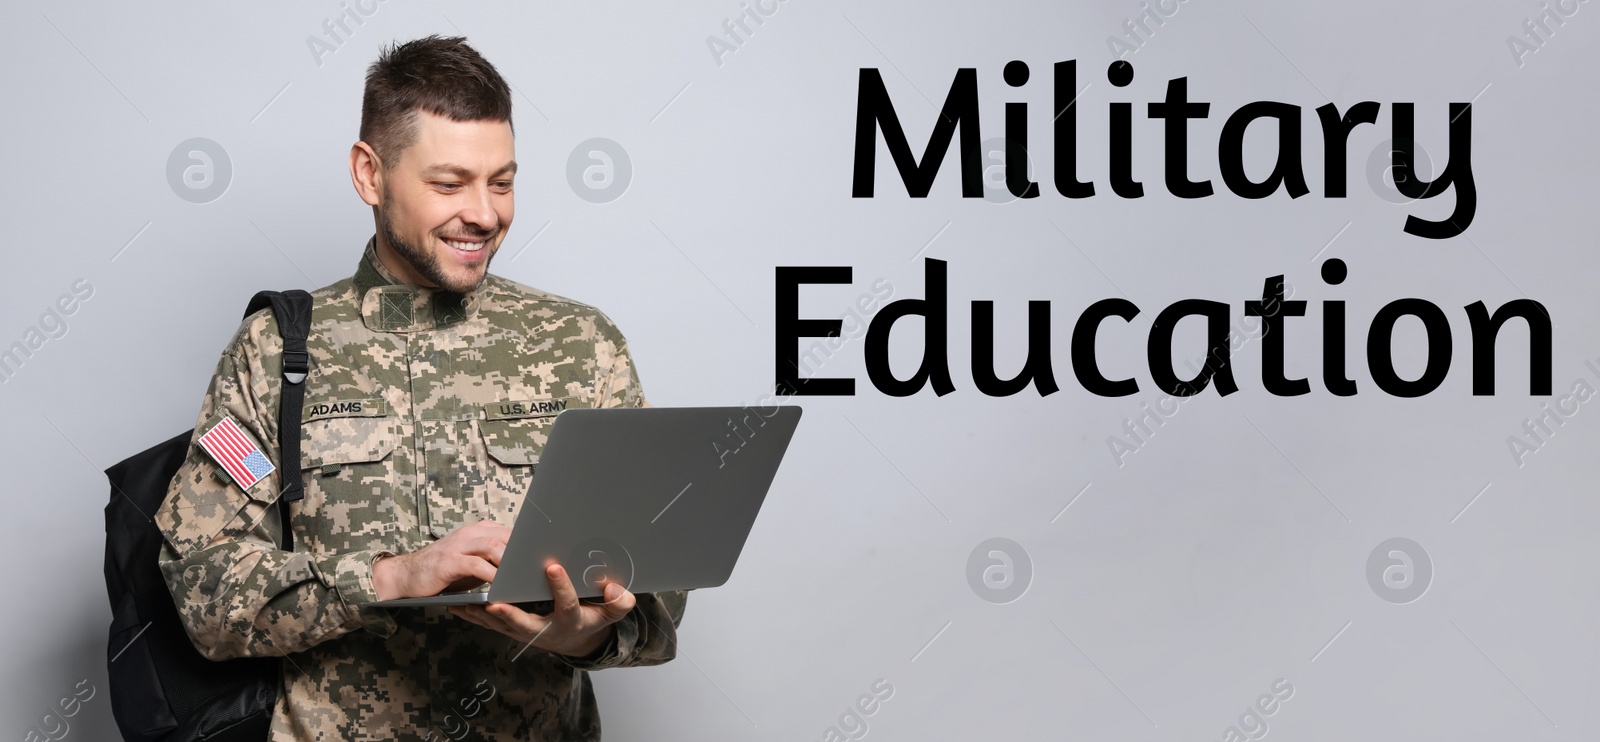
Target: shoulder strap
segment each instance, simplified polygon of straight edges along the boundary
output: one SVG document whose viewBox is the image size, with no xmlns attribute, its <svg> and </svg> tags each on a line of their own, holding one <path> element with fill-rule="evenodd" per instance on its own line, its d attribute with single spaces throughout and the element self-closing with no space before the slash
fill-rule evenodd
<svg viewBox="0 0 1600 742">
<path fill-rule="evenodd" d="M 282 370 L 283 376 L 278 425 L 280 461 L 280 479 L 283 484 L 278 500 L 283 534 L 282 541 L 284 550 L 293 550 L 293 536 L 288 505 L 303 498 L 303 488 L 300 473 L 301 414 L 304 397 L 304 384 L 309 368 L 309 357 L 306 346 L 311 317 L 311 296 L 304 290 L 260 291 L 251 299 L 245 317 L 269 306 L 274 311 L 283 345 Z"/>
</svg>

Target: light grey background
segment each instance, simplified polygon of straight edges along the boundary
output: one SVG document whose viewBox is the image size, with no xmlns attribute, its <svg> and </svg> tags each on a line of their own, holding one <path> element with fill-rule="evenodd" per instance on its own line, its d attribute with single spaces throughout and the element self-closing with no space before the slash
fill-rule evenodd
<svg viewBox="0 0 1600 742">
<path fill-rule="evenodd" d="M 516 86 L 520 207 L 494 271 L 604 308 L 627 334 L 655 405 L 754 403 L 772 390 L 775 265 L 853 265 L 855 285 L 804 288 L 805 316 L 839 316 L 879 278 L 899 297 L 922 297 L 922 256 L 950 261 L 952 395 L 887 398 L 866 381 L 859 337 L 832 356 L 822 373 L 859 376 L 857 397 L 802 399 L 808 413 L 731 582 L 691 596 L 677 662 L 595 675 L 609 739 L 818 740 L 880 678 L 896 690 L 867 721 L 869 739 L 1039 739 L 1216 740 L 1280 677 L 1296 690 L 1265 722 L 1282 739 L 1592 739 L 1600 732 L 1594 472 L 1600 429 L 1585 406 L 1520 463 L 1506 443 L 1549 399 L 1528 396 L 1525 331 L 1510 329 L 1501 345 L 1497 396 L 1472 397 L 1466 304 L 1536 297 L 1555 317 L 1554 391 L 1600 382 L 1583 360 L 1600 357 L 1594 121 L 1600 11 L 1585 4 L 1519 65 L 1506 42 L 1543 9 L 1536 2 L 1319 3 L 1189 0 L 1134 54 L 1135 83 L 1120 91 L 1106 83 L 1107 43 L 1139 4 L 786 1 L 719 66 L 707 44 L 739 2 L 538 4 L 384 2 L 319 62 L 306 43 L 343 7 L 329 1 L 262 4 L 9 3 L 3 8 L 6 178 L 0 180 L 10 244 L 0 305 L 0 347 L 16 342 L 78 278 L 95 293 L 0 389 L 1 532 L 9 609 L 0 614 L 0 736 L 22 738 L 83 679 L 100 690 L 70 722 L 72 739 L 114 739 L 105 684 L 106 601 L 101 578 L 103 468 L 191 424 L 214 362 L 254 290 L 327 285 L 352 273 L 373 221 L 351 188 L 345 159 L 356 134 L 363 74 L 380 45 L 433 33 L 464 34 Z M 977 67 L 986 139 L 1001 136 L 1005 101 L 1028 101 L 1039 199 L 1002 205 L 960 198 L 953 155 L 928 199 L 910 200 L 881 152 L 878 198 L 850 198 L 857 71 L 879 67 L 918 153 L 957 68 Z M 1187 297 L 1224 300 L 1243 329 L 1242 304 L 1278 273 L 1312 306 L 1287 332 L 1290 374 L 1311 377 L 1311 395 L 1277 399 L 1261 388 L 1258 339 L 1236 353 L 1237 395 L 1197 397 L 1120 462 L 1106 442 L 1158 394 L 1143 360 L 1146 331 L 1161 307 Z M 1393 101 L 1415 101 L 1421 145 L 1442 163 L 1448 102 L 1472 100 L 1478 216 L 1463 237 L 1433 242 L 1402 233 L 1405 214 L 1446 215 L 1455 197 L 1397 206 L 1368 185 L 1367 156 L 1388 140 Z M 1225 115 L 1254 99 L 1301 105 L 1309 196 L 1245 201 L 1222 187 L 1214 146 Z M 1456 336 L 1450 377 L 1434 394 L 1406 401 L 1378 392 L 1365 368 L 1367 322 L 1386 302 L 1420 296 L 1444 307 Z M 996 299 L 1003 374 L 1023 360 L 1025 299 L 1052 300 L 1058 394 L 985 398 L 969 375 L 971 299 Z M 1217 196 L 1185 203 L 1165 193 L 1160 126 L 1142 113 L 1180 75 L 1213 116 L 1191 124 L 1191 174 L 1216 181 Z M 1051 187 L 1050 63 L 1079 59 L 1081 170 L 1101 195 L 1069 202 Z M 1133 323 L 1107 322 L 1098 351 L 1108 376 L 1139 379 L 1138 396 L 1100 399 L 1076 385 L 1066 345 L 1079 312 L 1093 301 L 1124 294 L 1144 310 Z M 1369 98 L 1382 104 L 1378 122 L 1351 135 L 1349 198 L 1323 199 L 1320 132 L 1312 109 L 1331 99 L 1342 109 Z M 565 165 L 576 144 L 598 136 L 622 145 L 634 171 L 622 198 L 593 204 L 569 186 Z M 181 199 L 165 177 L 169 154 L 192 136 L 217 141 L 232 161 L 223 197 L 200 205 Z M 1369 582 L 1368 555 L 1392 537 L 1412 539 L 1432 559 L 1432 585 L 1415 603 L 1392 604 Z M 1011 539 L 1031 564 L 1031 584 L 1017 601 L 995 605 L 968 584 L 968 554 L 995 537 Z M 1105 174 L 1106 105 L 1133 101 L 1139 201 L 1112 196 Z M 1333 398 L 1321 383 L 1321 299 L 1347 301 L 1353 398 Z M 1421 372 L 1420 324 L 1404 321 L 1394 343 L 1403 374 Z M 912 321 L 894 339 L 896 367 L 907 372 L 920 345 Z M 1326 287 L 1315 271 L 1327 256 L 1350 263 L 1346 284 Z M 1001 67 L 1025 59 L 1034 79 L 1019 91 L 1002 85 Z M 1178 333 L 1179 358 L 1203 352 L 1196 321 Z"/>
</svg>

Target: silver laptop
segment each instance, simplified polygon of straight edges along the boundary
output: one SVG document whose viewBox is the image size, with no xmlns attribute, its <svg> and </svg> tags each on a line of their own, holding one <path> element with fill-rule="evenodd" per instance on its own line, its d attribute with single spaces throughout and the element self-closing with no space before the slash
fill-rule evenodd
<svg viewBox="0 0 1600 742">
<path fill-rule="evenodd" d="M 569 409 L 559 413 L 535 469 L 530 489 L 521 505 L 494 581 L 486 590 L 375 602 L 378 607 L 431 606 L 548 601 L 552 598 L 543 568 L 552 561 L 562 564 L 582 598 L 600 598 L 605 580 L 615 581 L 635 593 L 714 587 L 724 584 L 729 577 L 803 412 L 797 405 L 761 409 L 744 407 Z"/>
</svg>

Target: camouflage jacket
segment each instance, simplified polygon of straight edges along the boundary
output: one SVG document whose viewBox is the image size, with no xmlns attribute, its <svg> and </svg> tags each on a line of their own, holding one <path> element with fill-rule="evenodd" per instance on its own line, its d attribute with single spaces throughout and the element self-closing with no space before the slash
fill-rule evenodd
<svg viewBox="0 0 1600 742">
<path fill-rule="evenodd" d="M 281 467 L 244 490 L 197 444 L 192 446 L 156 519 L 166 539 L 160 566 L 194 645 L 210 659 L 283 655 L 283 683 L 272 726 L 271 740 L 600 739 L 600 719 L 587 669 L 658 664 L 672 659 L 686 598 L 684 591 L 637 595 L 637 607 L 616 624 L 612 639 L 591 657 L 575 658 L 524 648 L 511 638 L 456 618 L 442 608 L 380 609 L 361 606 L 375 599 L 371 562 L 380 555 L 411 552 L 465 524 L 486 518 L 512 525 L 558 408 L 646 406 L 624 338 L 606 316 L 594 308 L 491 275 L 465 296 L 398 282 L 376 258 L 374 237 L 354 277 L 314 291 L 300 462 L 305 498 L 291 505 L 294 551 L 281 550 L 277 497 Z M 270 309 L 248 317 L 222 355 L 201 408 L 194 440 L 228 416 L 278 465 L 277 413 L 281 382 L 281 340 Z"/>
</svg>

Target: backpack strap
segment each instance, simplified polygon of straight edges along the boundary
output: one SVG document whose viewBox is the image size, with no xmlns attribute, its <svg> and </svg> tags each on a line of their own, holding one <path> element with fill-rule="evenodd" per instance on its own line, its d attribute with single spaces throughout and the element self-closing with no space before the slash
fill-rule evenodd
<svg viewBox="0 0 1600 742">
<path fill-rule="evenodd" d="M 296 289 L 282 292 L 262 291 L 253 296 L 246 311 L 246 317 L 269 306 L 273 309 L 283 344 L 282 368 L 283 380 L 280 399 L 278 427 L 280 459 L 280 479 L 283 484 L 278 500 L 282 525 L 282 543 L 285 550 L 293 551 L 293 535 L 288 504 L 302 499 L 304 495 L 300 472 L 301 415 L 304 398 L 304 383 L 309 370 L 309 357 L 306 342 L 310 329 L 312 299 L 308 292 Z"/>
</svg>

